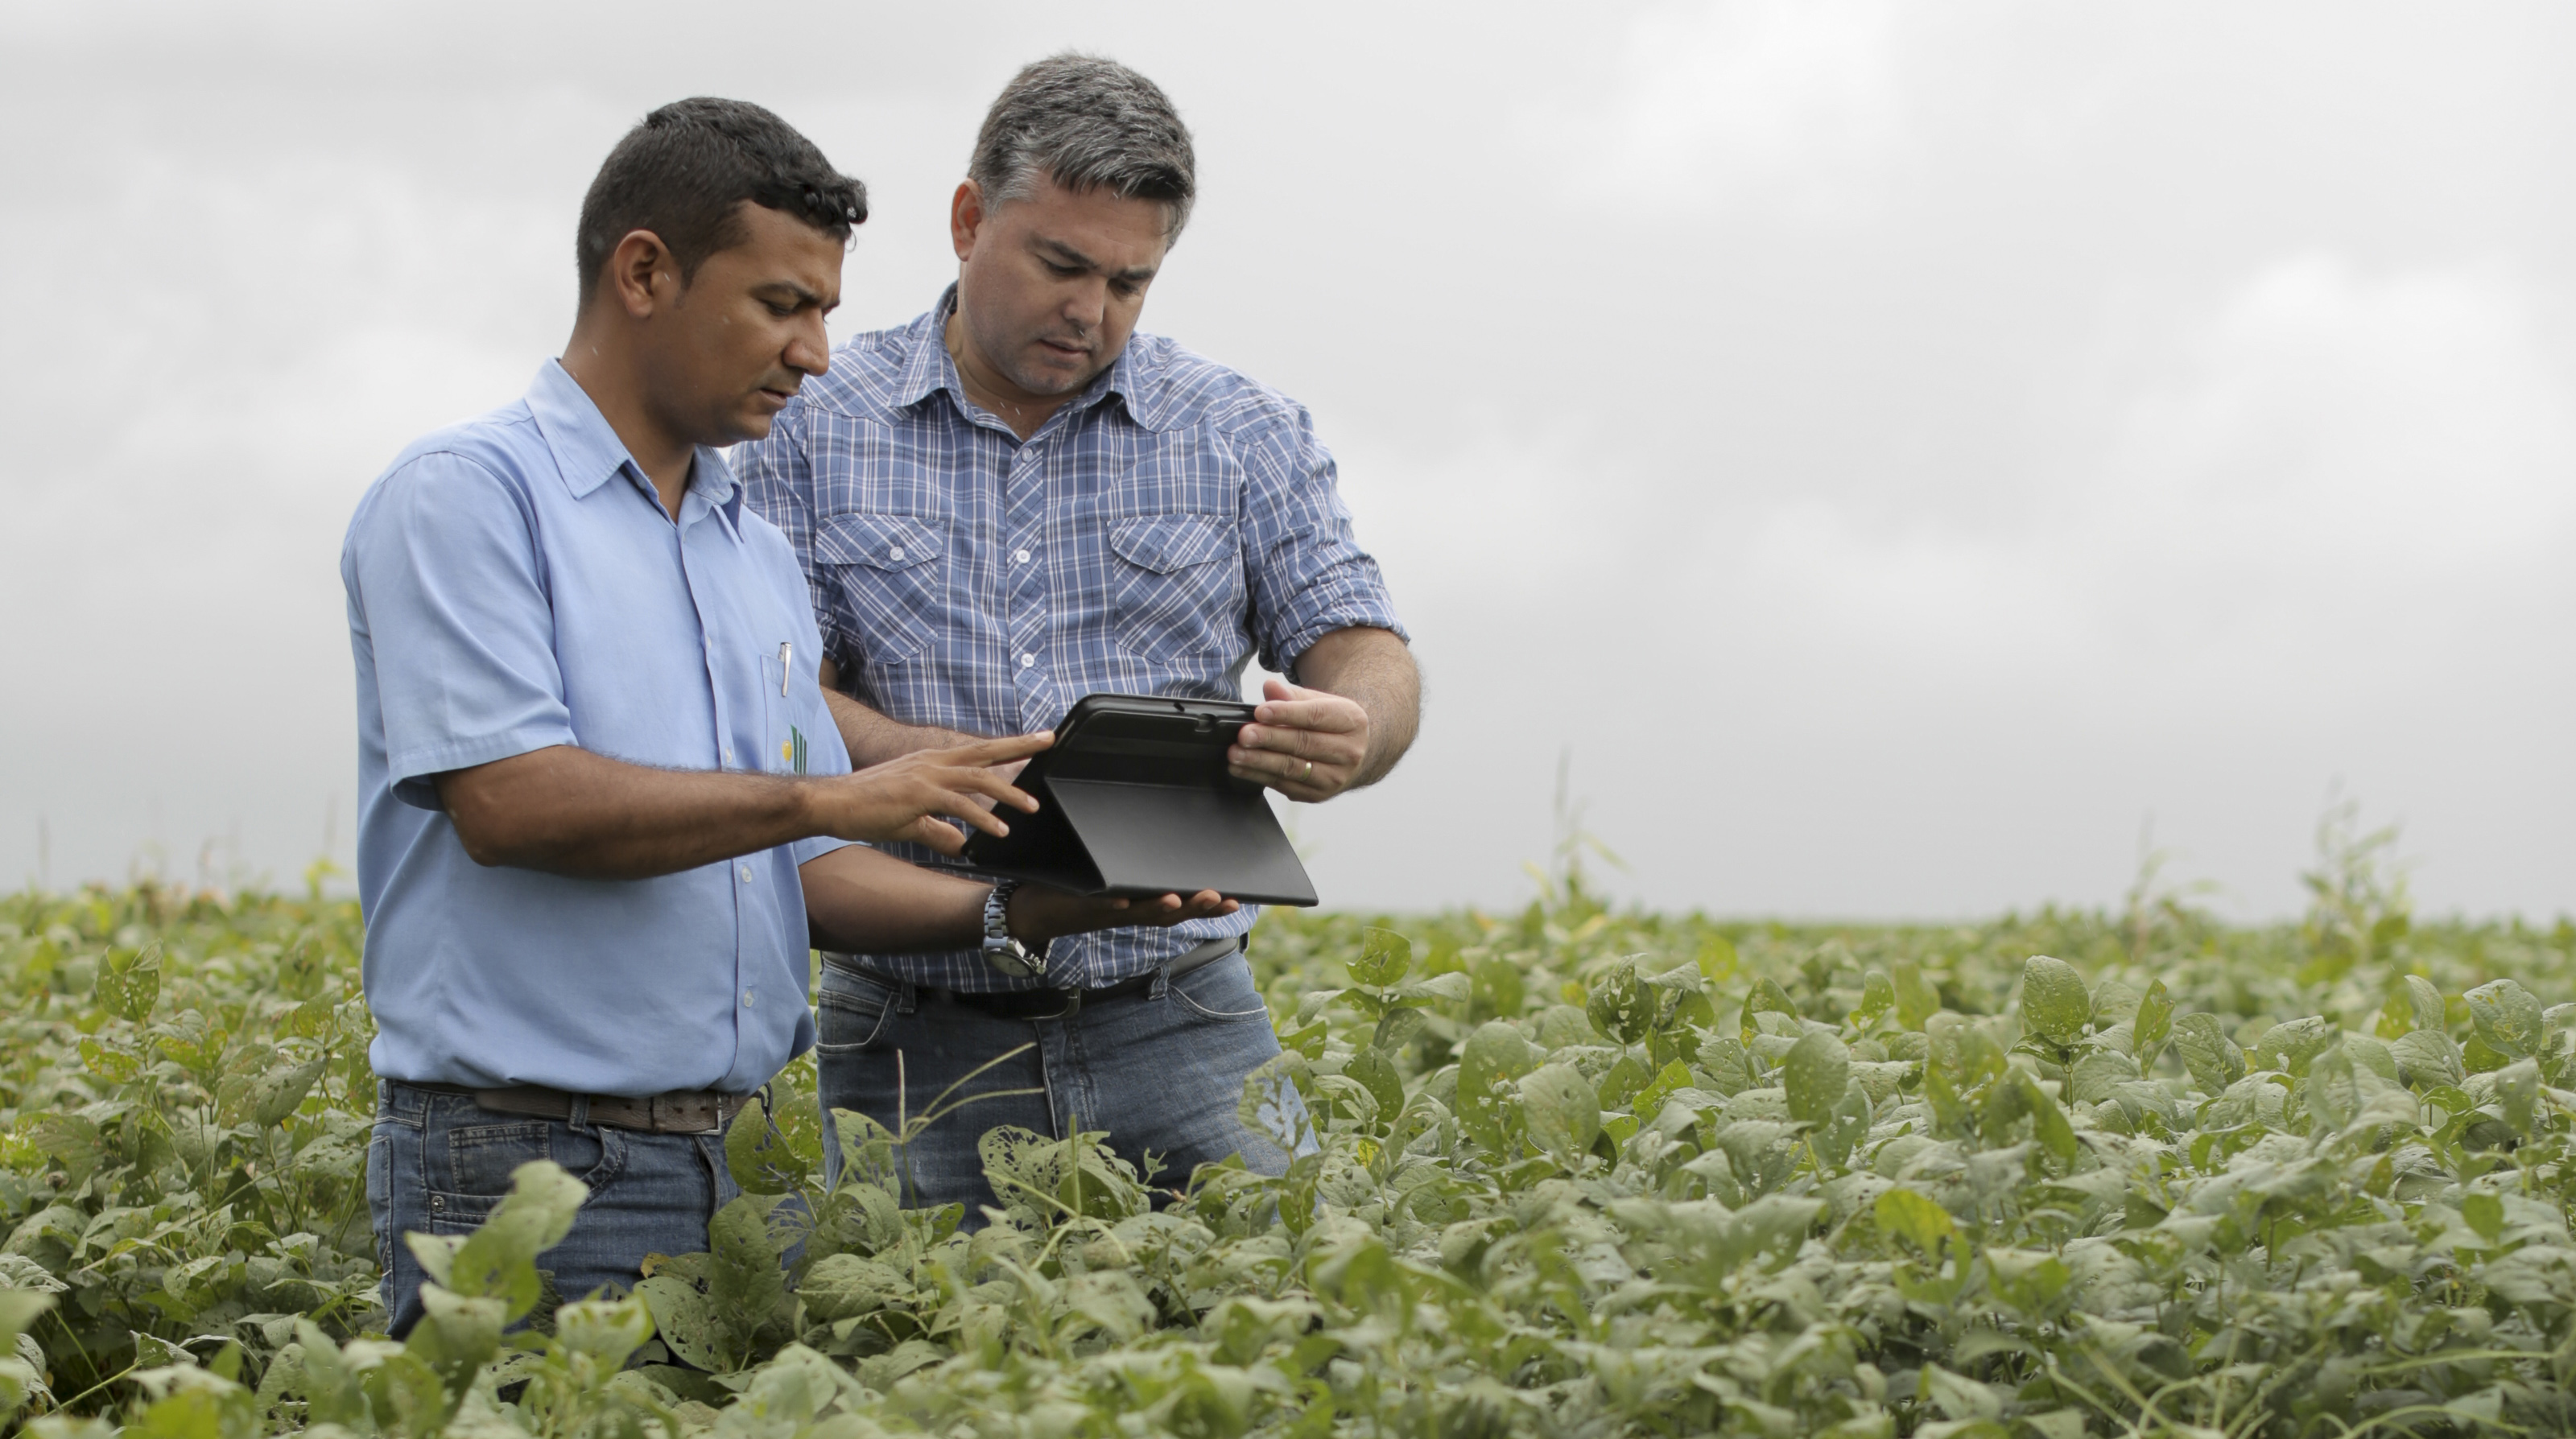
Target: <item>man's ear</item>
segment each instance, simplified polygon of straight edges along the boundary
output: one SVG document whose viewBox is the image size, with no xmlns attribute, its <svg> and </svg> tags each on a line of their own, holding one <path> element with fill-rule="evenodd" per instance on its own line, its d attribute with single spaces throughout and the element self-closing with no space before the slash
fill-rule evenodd
<svg viewBox="0 0 2576 1439">
<path fill-rule="evenodd" d="M 972 179 L 961 181 L 952 199 L 951 225 L 953 246 L 957 257 L 961 262 L 969 258 L 975 245 L 977 234 L 987 215 L 981 184 Z"/>
<path fill-rule="evenodd" d="M 603 270 L 603 280 L 619 307 L 631 319 L 642 320 L 675 301 L 681 283 L 676 260 L 654 232 L 640 229 L 628 232 L 616 246 Z"/>
</svg>

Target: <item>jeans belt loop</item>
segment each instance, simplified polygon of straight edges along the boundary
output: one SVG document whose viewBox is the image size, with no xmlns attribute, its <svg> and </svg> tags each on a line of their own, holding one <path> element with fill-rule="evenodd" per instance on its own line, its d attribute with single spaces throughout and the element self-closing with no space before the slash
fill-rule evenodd
<svg viewBox="0 0 2576 1439">
<path fill-rule="evenodd" d="M 915 1013 L 918 1000 L 916 985 L 909 979 L 894 981 L 896 991 L 897 1013 L 908 1016 Z"/>
<path fill-rule="evenodd" d="M 569 1127 L 578 1132 L 590 1132 L 590 1095 L 577 1093 L 570 1096 L 570 1108 L 565 1121 Z"/>
</svg>

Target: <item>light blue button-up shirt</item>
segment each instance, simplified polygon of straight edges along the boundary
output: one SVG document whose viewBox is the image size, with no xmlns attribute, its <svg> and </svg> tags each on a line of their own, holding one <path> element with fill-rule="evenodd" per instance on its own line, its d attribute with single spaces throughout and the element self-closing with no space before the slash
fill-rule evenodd
<svg viewBox="0 0 2576 1439">
<path fill-rule="evenodd" d="M 859 699 L 897 721 L 994 736 L 1053 727 L 1084 694 L 1108 692 L 1208 699 L 1239 699 L 1243 664 L 1256 652 L 1273 668 L 1288 669 L 1323 635 L 1350 626 L 1403 630 L 1376 561 L 1359 543 L 1337 488 L 1337 468 L 1301 405 L 1158 335 L 1135 333 L 1114 363 L 1026 440 L 968 399 L 942 337 L 956 298 L 953 286 L 932 310 L 904 327 L 854 336 L 776 420 L 769 437 L 735 452 L 753 507 L 779 524 L 804 565 L 840 675 Z M 1166 928 L 1128 928 L 1059 939 L 1049 951 L 1049 984 L 1099 986 L 1144 973 L 1204 939 L 1248 932 L 1258 913 L 1249 905 L 1234 915 Z M 977 950 L 864 957 L 866 967 L 925 984 L 971 990 L 1031 987 L 1000 975 Z M 892 852 L 929 862 L 930 850 L 892 845 Z"/>
<path fill-rule="evenodd" d="M 360 745 L 359 887 L 367 928 L 362 980 L 379 1030 L 369 1057 L 384 1078 L 482 1087 L 525 1084 L 622 1097 L 691 1089 L 751 1092 L 811 1044 L 807 922 L 797 866 L 839 844 L 815 839 L 644 881 L 585 880 L 473 862 L 439 804 L 434 775 L 560 744 L 663 769 L 846 773 L 849 761 L 816 683 L 821 644 L 796 554 L 776 528 L 749 510 L 721 455 L 701 448 L 676 524 L 586 392 L 550 360 L 519 403 L 416 441 L 366 492 L 349 528 L 341 561 L 356 668 Z"/>
</svg>

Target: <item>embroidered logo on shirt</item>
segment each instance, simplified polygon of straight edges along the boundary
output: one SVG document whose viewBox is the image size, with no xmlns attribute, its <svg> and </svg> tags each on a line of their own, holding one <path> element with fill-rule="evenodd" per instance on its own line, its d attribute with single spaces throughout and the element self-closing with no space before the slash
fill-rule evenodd
<svg viewBox="0 0 2576 1439">
<path fill-rule="evenodd" d="M 782 763 L 795 773 L 802 774 L 807 771 L 808 748 L 806 739 L 798 727 L 791 725 L 790 738 L 782 742 L 781 751 Z"/>
</svg>

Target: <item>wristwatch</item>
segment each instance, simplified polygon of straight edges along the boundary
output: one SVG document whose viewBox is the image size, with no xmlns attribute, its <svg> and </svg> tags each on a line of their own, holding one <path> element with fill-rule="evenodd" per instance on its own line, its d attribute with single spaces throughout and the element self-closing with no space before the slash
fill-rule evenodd
<svg viewBox="0 0 2576 1439">
<path fill-rule="evenodd" d="M 1003 878 L 995 883 L 984 904 L 982 950 L 985 958 L 997 969 L 1016 978 L 1045 978 L 1046 947 L 1043 943 L 1034 951 L 1008 933 L 1008 904 L 1021 883 L 1015 879 Z"/>
</svg>

